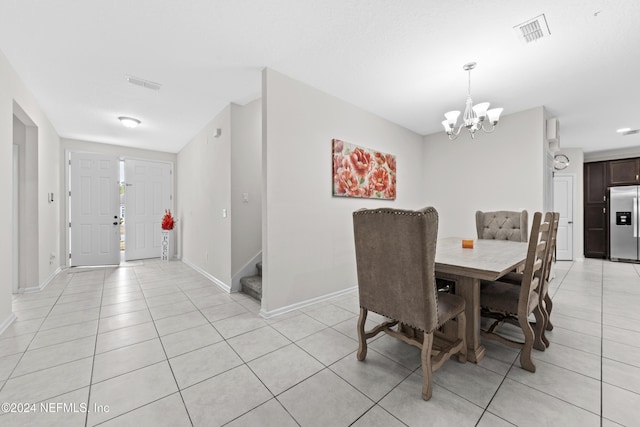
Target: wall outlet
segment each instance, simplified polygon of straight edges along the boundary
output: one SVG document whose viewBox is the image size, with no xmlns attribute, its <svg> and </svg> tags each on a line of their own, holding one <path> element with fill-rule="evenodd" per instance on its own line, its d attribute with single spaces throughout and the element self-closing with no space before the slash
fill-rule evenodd
<svg viewBox="0 0 640 427">
<path fill-rule="evenodd" d="M 242 194 L 242 197 L 243 203 L 248 203 L 249 201 L 249 193 L 246 193 L 246 192 Z"/>
</svg>

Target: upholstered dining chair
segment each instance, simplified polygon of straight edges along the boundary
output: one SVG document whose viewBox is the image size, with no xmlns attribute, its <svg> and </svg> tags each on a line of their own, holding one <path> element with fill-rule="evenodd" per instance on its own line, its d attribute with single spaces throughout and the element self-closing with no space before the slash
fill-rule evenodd
<svg viewBox="0 0 640 427">
<path fill-rule="evenodd" d="M 523 242 L 527 242 L 528 224 L 528 215 L 526 209 L 520 212 L 516 211 L 500 211 L 488 212 L 476 211 L 476 226 L 478 239 L 487 239 L 506 240 Z"/>
<path fill-rule="evenodd" d="M 481 329 L 481 335 L 483 339 L 494 340 L 511 347 L 523 350 L 520 354 L 520 363 L 523 369 L 534 372 L 536 368 L 531 357 L 534 341 L 540 339 L 544 325 L 544 320 L 540 305 L 540 299 L 539 294 L 542 289 L 542 271 L 547 243 L 544 236 L 548 235 L 550 224 L 542 221 L 542 216 L 541 212 L 536 212 L 533 218 L 529 244 L 521 282 L 516 284 L 500 281 L 482 281 L 480 293 L 481 316 L 492 319 L 489 327 Z M 520 341 L 500 332 L 501 328 L 505 322 L 518 326 L 524 335 L 524 342 Z M 534 330 L 527 319 L 532 312 L 535 317 L 536 321 Z"/>
<path fill-rule="evenodd" d="M 432 206 L 416 211 L 383 208 L 355 211 L 353 217 L 360 309 L 360 314 L 357 326 L 359 346 L 356 359 L 363 361 L 367 354 L 367 340 L 382 332 L 421 349 L 421 360 L 423 376 L 422 399 L 429 400 L 432 394 L 432 373 L 453 355 L 458 355 L 459 362 L 466 362 L 465 324 L 465 300 L 456 295 L 437 291 L 435 283 L 435 259 L 438 224 L 438 213 Z M 391 319 L 366 332 L 364 327 L 369 310 Z M 446 322 L 454 319 L 457 324 L 457 337 L 446 337 L 437 330 Z"/>
<path fill-rule="evenodd" d="M 541 332 L 541 336 L 537 337 L 534 343 L 534 348 L 543 351 L 551 344 L 545 335 L 545 331 L 554 329 L 550 319 L 550 314 L 553 306 L 552 301 L 548 293 L 549 288 L 550 274 L 552 268 L 557 238 L 557 234 L 560 214 L 557 212 L 547 212 L 544 218 L 544 222 L 549 222 L 550 226 L 548 231 L 542 233 L 542 239 L 548 242 L 545 250 L 544 261 L 541 274 L 542 280 L 542 285 L 539 293 L 540 305 L 544 321 L 544 327 Z M 523 275 L 520 273 L 511 272 L 499 279 L 499 280 L 519 285 L 522 281 Z"/>
</svg>

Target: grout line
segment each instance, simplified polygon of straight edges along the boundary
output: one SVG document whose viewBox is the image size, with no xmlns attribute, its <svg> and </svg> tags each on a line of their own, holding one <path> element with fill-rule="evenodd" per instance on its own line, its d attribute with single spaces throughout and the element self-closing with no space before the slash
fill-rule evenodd
<svg viewBox="0 0 640 427">
<path fill-rule="evenodd" d="M 181 400 L 190 422 L 193 427 L 194 424 L 193 419 L 192 419 L 183 396 L 172 366 L 169 359 L 164 343 L 161 338 L 156 325 L 155 320 L 152 315 L 148 305 L 146 295 L 144 300 L 152 318 L 154 328 L 156 332 L 158 339 L 163 350 L 165 356 L 165 360 L 170 370 L 174 380 L 178 392 Z M 134 273 L 138 278 L 137 272 L 134 267 Z"/>
<path fill-rule="evenodd" d="M 600 330 L 601 334 L 600 347 L 600 426 L 602 427 L 603 423 L 603 379 L 603 368 L 604 334 L 604 279 L 605 269 L 604 262 L 602 262 L 601 271 L 601 319 Z"/>
<path fill-rule="evenodd" d="M 91 401 L 91 392 L 93 387 L 92 383 L 95 364 L 95 359 L 97 347 L 98 336 L 99 320 L 96 325 L 95 337 L 94 348 L 91 367 L 91 372 L 89 382 L 89 389 L 87 399 L 87 409 Z M 102 290 L 100 298 L 101 302 L 103 297 L 104 289 L 104 282 L 106 269 L 102 270 L 103 279 Z M 85 427 L 87 427 L 90 410 L 88 409 L 85 415 Z M 100 303 L 98 317 L 100 320 L 100 315 L 102 307 Z"/>
</svg>

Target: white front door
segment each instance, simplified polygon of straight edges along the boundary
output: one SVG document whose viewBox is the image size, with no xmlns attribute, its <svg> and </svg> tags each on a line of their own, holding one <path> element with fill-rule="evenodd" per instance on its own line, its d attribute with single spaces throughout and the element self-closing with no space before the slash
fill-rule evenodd
<svg viewBox="0 0 640 427">
<path fill-rule="evenodd" d="M 126 159 L 125 164 L 125 234 L 126 238 L 125 247 L 125 260 L 156 258 L 161 256 L 161 221 L 166 209 L 172 209 L 172 165 L 168 163 Z"/>
<path fill-rule="evenodd" d="M 573 260 L 573 176 L 569 175 L 556 175 L 554 178 L 554 210 L 560 213 L 556 246 L 556 260 Z"/>
<path fill-rule="evenodd" d="M 70 176 L 70 250 L 71 258 L 70 265 L 75 266 L 102 265 L 120 264 L 119 229 L 119 159 L 114 156 L 97 154 L 71 153 Z"/>
</svg>

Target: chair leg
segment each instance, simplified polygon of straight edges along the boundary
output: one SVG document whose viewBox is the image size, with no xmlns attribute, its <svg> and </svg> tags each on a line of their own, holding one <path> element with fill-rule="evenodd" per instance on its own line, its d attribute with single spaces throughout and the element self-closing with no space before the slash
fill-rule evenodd
<svg viewBox="0 0 640 427">
<path fill-rule="evenodd" d="M 546 348 L 550 347 L 550 343 L 547 337 L 545 332 L 548 324 L 549 322 L 549 315 L 543 300 L 541 303 L 540 307 L 543 317 L 543 325 L 544 325 L 541 329 L 541 339 Z"/>
<path fill-rule="evenodd" d="M 362 361 L 366 358 L 367 352 L 367 344 L 365 334 L 365 326 L 368 310 L 361 307 L 360 312 L 359 319 L 357 325 L 358 337 L 358 341 L 359 345 L 357 355 L 357 360 Z"/>
<path fill-rule="evenodd" d="M 553 305 L 552 300 L 547 293 L 544 298 L 546 310 L 547 312 L 547 321 L 545 329 L 549 331 L 553 330 L 553 326 L 550 320 L 550 317 Z"/>
<path fill-rule="evenodd" d="M 421 360 L 423 375 L 423 383 L 422 396 L 423 400 L 430 400 L 432 393 L 432 376 L 431 353 L 432 348 L 433 344 L 433 333 L 429 333 L 425 332 L 422 347 L 421 356 Z"/>
<path fill-rule="evenodd" d="M 519 323 L 524 335 L 525 339 L 523 347 L 521 351 L 520 358 L 520 363 L 522 368 L 526 370 L 531 372 L 535 372 L 536 368 L 533 363 L 531 355 L 535 337 L 534 332 L 526 316 L 519 316 Z"/>
<path fill-rule="evenodd" d="M 457 317 L 458 339 L 461 339 L 463 343 L 462 349 L 459 354 L 458 357 L 459 362 L 466 363 L 467 359 L 467 354 L 466 331 L 466 315 L 464 309 Z"/>
<path fill-rule="evenodd" d="M 534 328 L 534 342 L 533 347 L 537 350 L 541 351 L 545 351 L 547 346 L 545 344 L 543 340 L 544 336 L 545 324 L 545 320 L 544 310 L 538 305 L 533 311 L 536 321 Z"/>
</svg>

